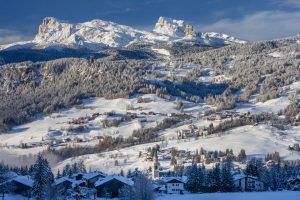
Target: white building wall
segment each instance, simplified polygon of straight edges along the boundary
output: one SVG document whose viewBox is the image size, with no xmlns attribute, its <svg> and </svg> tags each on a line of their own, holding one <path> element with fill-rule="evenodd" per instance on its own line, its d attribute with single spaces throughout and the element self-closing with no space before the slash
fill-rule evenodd
<svg viewBox="0 0 300 200">
<path fill-rule="evenodd" d="M 170 194 L 179 194 L 181 193 L 179 192 L 184 190 L 184 184 L 182 183 L 167 183 L 166 185 L 167 193 Z"/>
<path fill-rule="evenodd" d="M 234 185 L 236 190 L 239 191 L 246 191 L 246 188 L 249 191 L 262 191 L 264 190 L 264 186 L 263 182 L 260 181 L 252 178 L 251 177 L 247 177 L 247 179 L 246 178 L 242 178 L 234 181 Z M 245 181 L 247 180 L 247 182 Z"/>
</svg>

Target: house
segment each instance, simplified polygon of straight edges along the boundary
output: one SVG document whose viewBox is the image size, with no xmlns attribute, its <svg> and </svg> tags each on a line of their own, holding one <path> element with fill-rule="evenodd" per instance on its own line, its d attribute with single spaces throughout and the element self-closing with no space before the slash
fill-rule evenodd
<svg viewBox="0 0 300 200">
<path fill-rule="evenodd" d="M 264 191 L 264 184 L 262 181 L 258 180 L 258 178 L 253 176 L 249 176 L 242 174 L 237 174 L 233 176 L 235 190 L 238 191 Z"/>
<path fill-rule="evenodd" d="M 72 182 L 72 188 L 75 188 L 79 186 L 80 187 L 87 187 L 87 182 L 84 178 L 85 173 L 77 173 L 73 174 L 70 178 Z"/>
<path fill-rule="evenodd" d="M 11 184 L 13 185 L 12 189 L 13 188 L 15 193 L 25 195 L 23 196 L 28 196 L 33 186 L 33 181 L 31 177 L 29 176 L 17 176 L 11 180 Z"/>
<path fill-rule="evenodd" d="M 152 111 L 148 112 L 148 115 L 156 115 L 156 113 Z"/>
<path fill-rule="evenodd" d="M 95 182 L 99 179 L 102 178 L 102 179 L 106 177 L 103 173 L 99 172 L 91 172 L 83 175 L 83 179 L 86 181 L 87 187 L 91 188 L 94 187 Z"/>
<path fill-rule="evenodd" d="M 186 183 L 186 179 L 181 177 L 167 177 L 163 179 L 162 180 L 165 185 L 165 190 L 167 194 L 182 194 L 184 191 L 185 190 L 184 187 Z"/>
<path fill-rule="evenodd" d="M 167 116 L 169 117 L 173 117 L 177 115 L 174 113 L 168 113 Z"/>
<path fill-rule="evenodd" d="M 84 175 L 84 173 L 76 173 L 72 175 L 72 178 L 76 180 L 82 180 Z"/>
<path fill-rule="evenodd" d="M 116 175 L 111 175 L 97 181 L 96 181 L 94 185 L 97 191 L 97 196 L 99 197 L 103 197 L 103 196 L 107 197 L 108 196 L 112 198 L 118 197 L 119 195 L 119 190 L 125 186 L 133 186 L 133 181 L 122 176 Z"/>
<path fill-rule="evenodd" d="M 83 180 L 72 180 L 72 188 L 83 187 L 87 187 L 87 182 L 86 181 L 82 179 Z"/>
<path fill-rule="evenodd" d="M 66 190 L 72 188 L 73 181 L 70 179 L 66 177 L 63 177 L 56 179 L 53 184 L 54 188 L 58 190 Z"/>
<path fill-rule="evenodd" d="M 222 112 L 219 112 L 215 114 L 215 120 L 221 120 L 225 118 L 225 117 Z"/>
<path fill-rule="evenodd" d="M 158 184 L 154 183 L 156 184 L 152 184 L 153 190 L 154 192 L 159 193 L 166 193 L 166 187 L 167 186 Z"/>
</svg>

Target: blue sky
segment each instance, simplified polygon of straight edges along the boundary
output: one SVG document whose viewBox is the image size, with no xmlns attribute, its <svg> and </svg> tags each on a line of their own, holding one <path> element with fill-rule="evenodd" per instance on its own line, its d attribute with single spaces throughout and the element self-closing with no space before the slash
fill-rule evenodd
<svg viewBox="0 0 300 200">
<path fill-rule="evenodd" d="M 182 19 L 195 26 L 198 31 L 213 31 L 225 33 L 244 39 L 252 41 L 271 39 L 295 35 L 300 33 L 300 0 L 1 0 L 0 13 L 0 44 L 29 39 L 33 38 L 37 31 L 39 25 L 44 17 L 50 16 L 73 23 L 86 21 L 94 19 L 100 19 L 112 21 L 122 24 L 129 25 L 138 28 L 152 29 L 159 16 L 164 16 L 178 19 Z"/>
</svg>

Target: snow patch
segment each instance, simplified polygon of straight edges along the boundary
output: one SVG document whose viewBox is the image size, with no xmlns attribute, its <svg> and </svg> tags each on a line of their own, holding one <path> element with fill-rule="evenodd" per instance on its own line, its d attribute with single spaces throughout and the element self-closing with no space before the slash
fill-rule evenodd
<svg viewBox="0 0 300 200">
<path fill-rule="evenodd" d="M 271 53 L 268 55 L 274 58 L 281 58 L 283 56 L 281 52 L 274 52 L 272 53 Z"/>
</svg>

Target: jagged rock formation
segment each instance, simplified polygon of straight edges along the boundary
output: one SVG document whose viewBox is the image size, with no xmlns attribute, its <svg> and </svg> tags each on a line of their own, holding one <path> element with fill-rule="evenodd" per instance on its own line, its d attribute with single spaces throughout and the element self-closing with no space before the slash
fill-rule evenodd
<svg viewBox="0 0 300 200">
<path fill-rule="evenodd" d="M 178 20 L 162 17 L 159 18 L 152 32 L 135 29 L 131 27 L 97 19 L 88 22 L 73 24 L 58 20 L 52 17 L 48 17 L 44 19 L 39 27 L 38 33 L 32 41 L 14 43 L 12 44 L 0 46 L 0 50 L 11 50 L 23 48 L 65 48 L 80 48 L 92 50 L 101 50 L 109 48 L 120 48 L 125 47 L 134 43 L 145 44 L 156 44 L 181 41 L 183 42 L 196 43 L 202 45 L 208 45 L 217 47 L 237 43 L 245 43 L 245 41 L 239 40 L 233 37 L 224 34 L 212 33 L 203 33 L 195 31 L 193 27 L 182 20 Z"/>
</svg>

